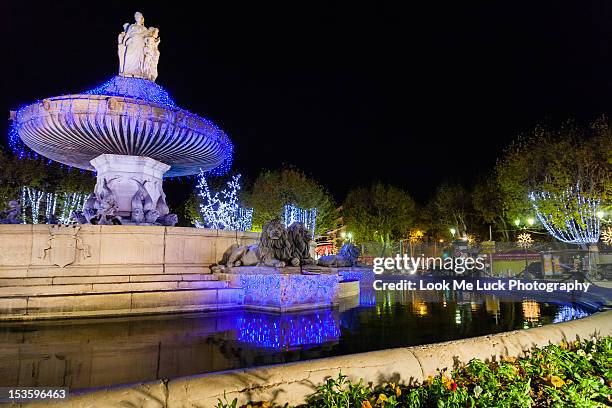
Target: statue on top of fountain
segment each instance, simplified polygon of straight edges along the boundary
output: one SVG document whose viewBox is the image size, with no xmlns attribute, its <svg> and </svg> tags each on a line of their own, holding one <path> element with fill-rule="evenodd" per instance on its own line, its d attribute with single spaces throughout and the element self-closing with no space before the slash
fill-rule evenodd
<svg viewBox="0 0 612 408">
<path fill-rule="evenodd" d="M 158 28 L 152 27 L 147 28 L 144 24 L 144 18 L 141 12 L 136 12 L 134 16 L 135 22 L 131 24 L 125 23 L 123 27 L 124 31 L 119 34 L 118 39 L 119 75 L 126 77 L 140 78 L 155 81 L 158 75 L 157 66 L 160 54 L 158 48 L 160 41 Z"/>
</svg>

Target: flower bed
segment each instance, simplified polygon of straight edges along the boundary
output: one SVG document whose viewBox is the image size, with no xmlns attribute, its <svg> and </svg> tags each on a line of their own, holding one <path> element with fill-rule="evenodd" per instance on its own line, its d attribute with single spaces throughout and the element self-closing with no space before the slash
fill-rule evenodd
<svg viewBox="0 0 612 408">
<path fill-rule="evenodd" d="M 489 362 L 473 359 L 466 364 L 458 362 L 452 372 L 441 371 L 436 377 L 430 377 L 422 383 L 385 383 L 376 385 L 350 381 L 342 374 L 317 387 L 315 393 L 308 397 L 308 402 L 299 408 L 322 408 L 433 407 L 437 408 L 458 407 L 603 407 L 612 405 L 612 336 L 584 341 L 576 341 L 532 349 L 524 358 L 508 357 L 501 361 Z M 247 408 L 279 407 L 276 403 L 258 402 L 241 406 Z M 237 401 L 220 401 L 216 408 L 237 408 Z"/>
</svg>

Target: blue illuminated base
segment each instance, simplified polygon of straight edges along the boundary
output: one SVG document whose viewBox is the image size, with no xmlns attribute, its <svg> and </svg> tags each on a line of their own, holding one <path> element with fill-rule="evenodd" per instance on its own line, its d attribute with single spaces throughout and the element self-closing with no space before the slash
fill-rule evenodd
<svg viewBox="0 0 612 408">
<path fill-rule="evenodd" d="M 373 283 L 376 278 L 376 274 L 374 274 L 372 267 L 369 266 L 365 267 L 342 267 L 338 268 L 338 275 L 340 275 L 343 281 L 359 281 L 360 287 L 372 287 Z"/>
<path fill-rule="evenodd" d="M 228 273 L 223 274 L 222 278 L 228 280 L 231 287 L 241 287 L 244 292 L 244 305 L 246 309 L 282 312 L 333 307 L 337 307 L 341 298 L 359 293 L 359 284 L 355 281 L 342 282 L 342 278 L 333 268 L 323 268 L 324 272 L 319 270 L 315 273 L 304 271 L 297 267 L 280 268 L 262 267 L 235 267 Z"/>
</svg>

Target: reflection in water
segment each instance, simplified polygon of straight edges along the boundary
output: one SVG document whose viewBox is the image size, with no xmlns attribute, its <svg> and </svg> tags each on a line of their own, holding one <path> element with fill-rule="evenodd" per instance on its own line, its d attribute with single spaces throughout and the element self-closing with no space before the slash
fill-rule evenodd
<svg viewBox="0 0 612 408">
<path fill-rule="evenodd" d="M 300 315 L 288 314 L 282 315 L 250 314 L 239 318 L 237 324 L 238 341 L 246 343 L 250 345 L 281 350 L 304 346 L 304 347 L 336 341 L 340 336 L 340 332 L 338 316 L 334 314 L 332 310 L 327 309 L 314 313 L 298 314 Z"/>
<path fill-rule="evenodd" d="M 412 302 L 412 313 L 418 316 L 425 316 L 428 314 L 428 310 L 427 303 L 423 301 L 419 300 Z"/>
<path fill-rule="evenodd" d="M 539 323 L 540 319 L 540 305 L 536 302 L 532 300 L 523 300 L 522 305 L 522 309 L 526 328 L 530 326 L 528 324 Z"/>
<path fill-rule="evenodd" d="M 564 305 L 560 309 L 555 316 L 552 323 L 559 323 L 585 317 L 590 314 L 585 311 L 575 307 Z"/>
<path fill-rule="evenodd" d="M 281 315 L 237 310 L 213 313 L 103 319 L 75 320 L 0 324 L 0 386 L 67 386 L 72 390 L 190 375 L 237 368 L 304 360 L 315 358 L 436 342 L 519 329 L 528 321 L 534 326 L 584 317 L 592 312 L 569 302 L 523 300 L 503 293 L 487 294 L 446 291 L 375 292 L 362 287 L 361 295 L 342 304 L 339 308 Z"/>
<path fill-rule="evenodd" d="M 500 303 L 498 297 L 494 295 L 493 295 L 488 294 L 484 296 L 485 298 L 485 308 L 488 314 L 495 317 L 499 317 L 500 313 Z"/>
</svg>

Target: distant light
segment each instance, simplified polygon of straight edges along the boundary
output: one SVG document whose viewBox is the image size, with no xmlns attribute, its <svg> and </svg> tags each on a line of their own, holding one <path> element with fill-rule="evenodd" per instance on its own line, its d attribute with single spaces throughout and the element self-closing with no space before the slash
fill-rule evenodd
<svg viewBox="0 0 612 408">
<path fill-rule="evenodd" d="M 456 232 L 455 228 L 450 228 L 450 231 L 453 236 L 454 236 Z"/>
<path fill-rule="evenodd" d="M 605 215 L 604 211 L 600 210 L 596 212 L 596 214 L 599 219 L 603 219 Z"/>
<path fill-rule="evenodd" d="M 533 224 L 534 226 L 535 220 L 532 218 L 528 218 L 527 221 L 528 225 L 532 226 Z"/>
<path fill-rule="evenodd" d="M 444 242 L 444 239 L 440 239 L 439 242 L 442 243 Z"/>
<path fill-rule="evenodd" d="M 520 219 L 516 219 L 514 222 L 515 225 L 518 226 L 520 225 Z"/>
</svg>

